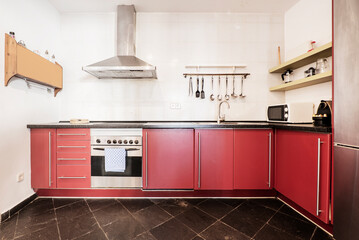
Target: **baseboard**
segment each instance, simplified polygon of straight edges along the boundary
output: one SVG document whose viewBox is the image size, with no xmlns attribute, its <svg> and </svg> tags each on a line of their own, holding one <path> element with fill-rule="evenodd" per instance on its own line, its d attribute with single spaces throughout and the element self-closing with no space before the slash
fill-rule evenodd
<svg viewBox="0 0 359 240">
<path fill-rule="evenodd" d="M 3 222 L 8 219 L 19 211 L 31 202 L 38 197 L 36 193 L 34 193 L 34 194 L 24 200 L 9 210 L 1 214 L 0 223 Z"/>
</svg>

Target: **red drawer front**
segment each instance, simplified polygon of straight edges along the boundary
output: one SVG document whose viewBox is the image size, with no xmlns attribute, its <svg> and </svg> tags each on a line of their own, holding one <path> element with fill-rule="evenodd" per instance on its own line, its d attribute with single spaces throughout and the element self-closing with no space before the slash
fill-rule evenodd
<svg viewBox="0 0 359 240">
<path fill-rule="evenodd" d="M 90 165 L 91 163 L 91 154 L 88 152 L 58 152 L 57 155 L 57 164 L 64 165 Z"/>
<path fill-rule="evenodd" d="M 90 188 L 91 186 L 91 166 L 89 165 L 58 165 L 57 168 L 57 188 Z"/>
<path fill-rule="evenodd" d="M 57 139 L 58 141 L 65 140 L 86 140 L 90 141 L 90 129 L 57 129 Z"/>
<path fill-rule="evenodd" d="M 90 147 L 90 141 L 57 141 L 57 151 L 58 153 L 63 152 L 85 152 L 89 153 L 91 152 Z"/>
</svg>

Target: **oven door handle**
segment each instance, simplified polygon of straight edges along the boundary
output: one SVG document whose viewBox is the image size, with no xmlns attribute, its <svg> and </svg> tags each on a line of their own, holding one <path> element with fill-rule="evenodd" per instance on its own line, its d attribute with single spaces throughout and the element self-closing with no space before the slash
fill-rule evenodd
<svg viewBox="0 0 359 240">
<path fill-rule="evenodd" d="M 141 149 L 138 148 L 127 148 L 124 150 L 129 151 L 136 151 Z M 98 150 L 103 151 L 106 149 L 104 148 L 92 148 L 94 150 Z"/>
</svg>

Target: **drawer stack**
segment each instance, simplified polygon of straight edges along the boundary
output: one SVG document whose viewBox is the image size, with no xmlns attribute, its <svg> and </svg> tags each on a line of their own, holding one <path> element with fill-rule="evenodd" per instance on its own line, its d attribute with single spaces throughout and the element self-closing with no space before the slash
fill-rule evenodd
<svg viewBox="0 0 359 240">
<path fill-rule="evenodd" d="M 91 188 L 91 162 L 90 133 L 90 129 L 58 129 L 57 132 L 57 188 Z"/>
</svg>

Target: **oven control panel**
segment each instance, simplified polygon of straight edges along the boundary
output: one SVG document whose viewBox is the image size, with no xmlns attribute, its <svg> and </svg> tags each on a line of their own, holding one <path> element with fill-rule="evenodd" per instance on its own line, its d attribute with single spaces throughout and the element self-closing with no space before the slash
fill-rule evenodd
<svg viewBox="0 0 359 240">
<path fill-rule="evenodd" d="M 142 145 L 142 137 L 140 136 L 92 136 L 91 139 L 91 145 L 138 145 L 136 146 Z"/>
</svg>

